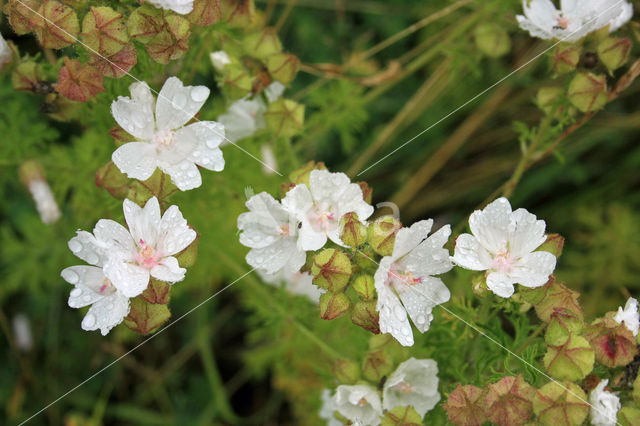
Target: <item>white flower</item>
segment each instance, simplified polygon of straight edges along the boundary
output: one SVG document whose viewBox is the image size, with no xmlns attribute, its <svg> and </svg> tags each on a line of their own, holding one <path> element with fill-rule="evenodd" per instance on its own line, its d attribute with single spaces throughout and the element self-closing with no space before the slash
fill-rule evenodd
<svg viewBox="0 0 640 426">
<path fill-rule="evenodd" d="M 615 426 L 617 423 L 617 413 L 621 406 L 619 397 L 612 393 L 605 390 L 605 386 L 608 384 L 608 380 L 601 380 L 594 390 L 589 394 L 589 402 L 591 406 L 590 415 L 592 425 L 597 426 Z"/>
<path fill-rule="evenodd" d="M 190 13 L 193 9 L 194 0 L 145 0 L 148 2 L 159 8 L 170 10 L 183 15 Z"/>
<path fill-rule="evenodd" d="M 226 52 L 221 50 L 222 51 L 218 51 L 210 53 L 210 59 L 213 65 L 216 70 L 221 71 L 225 68 L 226 65 L 231 64 L 230 58 Z"/>
<path fill-rule="evenodd" d="M 319 417 L 326 420 L 326 426 L 342 426 L 343 423 L 338 420 L 334 417 L 334 413 L 336 410 L 334 399 L 329 389 L 324 389 L 321 396 L 322 400 L 322 404 L 321 408 L 319 412 Z"/>
<path fill-rule="evenodd" d="M 546 241 L 545 230 L 545 222 L 522 208 L 512 212 L 511 206 L 506 198 L 499 198 L 490 204 L 482 211 L 476 211 L 470 216 L 469 223 L 472 234 L 463 234 L 457 237 L 453 262 L 464 268 L 477 271 L 488 271 L 487 282 L 488 288 L 500 297 L 507 298 L 513 296 L 515 283 L 532 288 L 544 285 L 555 268 L 556 260 L 554 255 L 545 251 L 533 251 Z"/>
<path fill-rule="evenodd" d="M 429 410 L 433 409 L 440 399 L 440 395 L 438 391 L 438 379 L 437 375 L 438 371 L 436 361 L 429 359 L 419 359 L 411 358 L 398 366 L 385 383 L 383 390 L 383 409 L 390 410 L 399 406 L 411 406 L 423 417 Z"/>
<path fill-rule="evenodd" d="M 267 274 L 259 269 L 257 271 L 260 276 L 266 283 L 278 286 L 284 283 L 285 287 L 290 293 L 307 297 L 308 299 L 317 304 L 323 292 L 316 286 L 312 283 L 313 276 L 306 272 L 301 272 L 299 271 L 293 272 L 282 269 L 274 274 Z"/>
<path fill-rule="evenodd" d="M 12 58 L 12 52 L 8 44 L 2 36 L 0 33 L 0 68 L 6 63 L 10 62 Z"/>
<path fill-rule="evenodd" d="M 356 212 L 360 220 L 365 221 L 373 212 L 373 207 L 364 201 L 362 191 L 359 185 L 351 182 L 345 173 L 332 173 L 326 170 L 314 170 L 310 173 L 309 186 L 300 184 L 288 191 L 282 203 L 301 223 L 299 234 L 299 244 L 303 250 L 317 250 L 324 246 L 328 238 L 337 244 L 343 245 L 339 237 L 339 222 L 341 217 L 348 212 Z"/>
<path fill-rule="evenodd" d="M 121 171 L 130 177 L 140 180 L 149 179 L 157 167 L 168 174 L 176 186 L 183 191 L 199 187 L 202 182 L 197 165 L 213 171 L 221 171 L 224 167 L 224 161 L 219 146 L 224 137 L 224 128 L 220 123 L 209 121 L 200 121 L 183 127 L 202 107 L 210 92 L 206 86 L 184 86 L 177 77 L 169 77 L 163 86 L 155 103 L 147 83 L 135 83 L 130 86 L 131 98 L 121 97 L 112 103 L 111 110 L 116 121 L 127 132 L 139 140 L 124 144 L 113 153 L 112 159 Z"/>
<path fill-rule="evenodd" d="M 280 82 L 274 81 L 268 86 L 264 89 L 264 93 L 269 103 L 272 103 L 278 100 L 282 95 L 286 87 Z"/>
<path fill-rule="evenodd" d="M 569 42 L 577 41 L 588 34 L 599 29 L 609 26 L 609 32 L 613 32 L 629 21 L 633 14 L 633 6 L 626 1 L 600 0 L 561 0 L 561 9 L 557 9 L 551 0 L 523 0 L 523 14 L 516 17 L 521 28 L 529 32 L 532 36 L 544 39 L 557 39 Z"/>
<path fill-rule="evenodd" d="M 262 166 L 263 171 L 266 175 L 270 175 L 275 174 L 275 170 L 277 169 L 277 162 L 273 151 L 270 145 L 264 143 L 261 147 L 261 157 L 263 164 L 263 168 Z"/>
<path fill-rule="evenodd" d="M 336 389 L 336 393 L 334 397 L 335 410 L 352 422 L 364 425 L 379 425 L 381 421 L 382 409 L 380 398 L 377 392 L 373 387 L 366 385 L 341 385 Z"/>
<path fill-rule="evenodd" d="M 50 187 L 46 181 L 39 179 L 31 180 L 28 185 L 29 190 L 36 204 L 36 207 L 43 223 L 48 224 L 56 222 L 60 217 L 60 212 Z"/>
<path fill-rule="evenodd" d="M 452 268 L 448 251 L 443 248 L 451 233 L 450 226 L 446 225 L 430 236 L 433 219 L 416 222 L 409 228 L 403 228 L 397 232 L 392 255 L 383 257 L 374 276 L 375 286 L 378 297 L 377 308 L 380 314 L 379 321 L 381 333 L 389 333 L 404 346 L 412 346 L 414 342 L 413 336 L 407 314 L 422 334 L 427 331 L 433 318 L 432 308 L 449 300 L 450 292 L 441 280 L 432 275 L 445 273 Z"/>
<path fill-rule="evenodd" d="M 638 302 L 635 298 L 631 297 L 627 300 L 624 310 L 622 307 L 619 307 L 617 312 L 614 318 L 618 323 L 622 323 L 632 332 L 634 336 L 637 336 L 640 326 L 640 314 L 638 311 Z"/>
<path fill-rule="evenodd" d="M 306 260 L 305 251 L 299 248 L 297 244 L 298 234 L 298 224 L 285 208 L 269 194 L 263 192 L 252 197 L 245 203 L 250 212 L 242 213 L 238 218 L 238 227 L 241 232 L 240 243 L 251 249 L 246 257 L 247 263 L 253 267 L 262 270 L 267 274 L 273 274 L 283 269 L 288 273 L 294 273 L 300 270 Z"/>
<path fill-rule="evenodd" d="M 253 99 L 241 99 L 236 101 L 228 108 L 227 112 L 221 115 L 216 119 L 224 126 L 226 133 L 226 138 L 228 141 L 235 142 L 241 139 L 251 136 L 259 130 L 265 128 L 264 113 L 266 110 L 266 106 L 260 97 Z"/>
</svg>

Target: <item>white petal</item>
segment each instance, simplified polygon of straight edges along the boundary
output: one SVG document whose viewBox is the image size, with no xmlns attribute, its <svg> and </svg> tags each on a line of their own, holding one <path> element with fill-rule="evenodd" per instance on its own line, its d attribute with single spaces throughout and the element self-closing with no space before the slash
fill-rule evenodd
<svg viewBox="0 0 640 426">
<path fill-rule="evenodd" d="M 94 234 L 96 238 L 114 245 L 119 250 L 121 250 L 126 253 L 131 253 L 136 247 L 133 238 L 127 229 L 120 224 L 112 220 L 106 219 L 100 219 L 97 223 L 94 229 Z"/>
<path fill-rule="evenodd" d="M 440 398 L 438 391 L 437 363 L 433 360 L 429 359 L 420 359 L 410 358 L 398 366 L 396 370 L 391 374 L 385 383 L 383 390 L 383 408 L 389 410 L 399 406 L 413 406 L 422 418 L 430 410 L 434 408 Z M 408 392 L 395 387 L 403 384 L 409 385 L 411 390 Z"/>
<path fill-rule="evenodd" d="M 116 149 L 112 155 L 112 160 L 122 173 L 126 174 L 129 177 L 143 181 L 149 179 L 157 167 L 157 154 L 155 149 L 152 144 L 145 142 L 131 142 L 123 145 Z"/>
<path fill-rule="evenodd" d="M 509 250 L 512 256 L 519 257 L 531 252 L 537 248 L 546 241 L 545 230 L 546 225 L 544 220 L 537 220 L 536 216 L 521 208 L 515 211 L 512 216 L 515 221 L 516 226 L 514 231 L 509 238 L 510 244 Z"/>
<path fill-rule="evenodd" d="M 408 228 L 402 228 L 397 232 L 393 250 L 392 258 L 397 259 L 405 255 L 418 246 L 423 240 L 427 238 L 433 224 L 433 219 L 429 219 L 416 222 Z"/>
<path fill-rule="evenodd" d="M 313 251 L 318 250 L 326 244 L 327 240 L 327 234 L 323 232 L 319 232 L 314 230 L 308 221 L 303 221 L 301 227 L 299 231 L 298 243 L 301 249 L 307 251 Z"/>
<path fill-rule="evenodd" d="M 513 270 L 508 274 L 512 279 L 512 281 L 531 288 L 542 286 L 547 282 L 555 267 L 556 263 L 556 259 L 554 255 L 548 252 L 542 251 L 537 251 L 526 255 L 515 264 Z"/>
<path fill-rule="evenodd" d="M 73 237 L 68 243 L 68 247 L 76 256 L 92 265 L 98 266 L 102 266 L 108 256 L 109 244 L 105 241 L 99 241 L 91 233 L 84 231 L 77 231 L 77 236 Z"/>
<path fill-rule="evenodd" d="M 632 332 L 634 336 L 637 336 L 640 328 L 640 314 L 638 310 L 638 302 L 635 298 L 631 297 L 627 301 L 624 308 L 619 307 L 617 312 L 614 317 L 615 321 L 619 323 L 624 323 L 627 328 Z"/>
<path fill-rule="evenodd" d="M 454 256 L 452 258 L 453 262 L 466 269 L 477 271 L 486 270 L 490 267 L 492 260 L 491 255 L 487 252 L 485 248 L 480 245 L 475 237 L 469 234 L 462 234 L 456 239 Z"/>
<path fill-rule="evenodd" d="M 298 253 L 295 243 L 293 241 L 282 239 L 267 247 L 251 249 L 247 255 L 246 260 L 248 264 L 255 268 L 263 269 L 266 273 L 271 274 L 276 273 L 287 265 L 288 261 Z"/>
<path fill-rule="evenodd" d="M 509 236 L 515 227 L 515 221 L 512 216 L 512 212 L 511 207 L 507 199 L 503 197 L 496 200 L 489 204 L 481 211 L 477 210 L 472 213 L 469 220 L 470 228 L 473 234 L 481 245 L 490 252 L 494 254 L 503 249 L 508 241 Z"/>
<path fill-rule="evenodd" d="M 214 68 L 219 71 L 222 71 L 225 67 L 227 65 L 231 63 L 231 61 L 228 55 L 225 51 L 218 51 L 210 53 L 210 59 Z"/>
<path fill-rule="evenodd" d="M 158 96 L 156 107 L 156 125 L 158 130 L 173 130 L 181 127 L 194 117 L 200 109 L 208 97 L 210 92 L 205 86 L 183 86 L 183 83 L 176 77 L 169 77 L 165 82 Z"/>
<path fill-rule="evenodd" d="M 153 135 L 155 127 L 153 112 L 153 97 L 147 84 L 143 82 L 141 83 L 135 83 L 130 86 L 130 91 L 132 95 L 133 99 L 126 97 L 118 97 L 118 100 L 112 102 L 111 109 L 112 114 L 117 123 L 128 133 L 141 140 L 149 140 Z"/>
<path fill-rule="evenodd" d="M 308 187 L 303 184 L 299 184 L 288 191 L 282 201 L 282 205 L 293 215 L 300 220 L 304 219 L 313 206 L 313 199 Z"/>
<path fill-rule="evenodd" d="M 161 169 L 170 176 L 172 181 L 181 191 L 185 191 L 196 188 L 201 186 L 202 181 L 200 173 L 196 165 L 191 161 L 187 159 L 179 163 L 171 165 L 162 165 Z"/>
<path fill-rule="evenodd" d="M 376 308 L 379 313 L 379 324 L 381 332 L 390 334 L 404 346 L 412 346 L 414 342 L 413 336 L 405 308 L 402 305 L 399 298 L 389 287 L 386 283 L 389 269 L 388 258 L 383 258 L 377 271 L 374 277 L 376 290 L 378 296 L 378 300 Z"/>
<path fill-rule="evenodd" d="M 140 208 L 136 203 L 127 199 L 124 200 L 123 205 L 124 216 L 132 236 L 136 245 L 145 244 L 151 246 L 155 246 L 157 240 L 158 232 L 161 220 L 159 203 L 155 196 L 147 201 L 144 208 Z"/>
<path fill-rule="evenodd" d="M 122 322 L 129 312 L 130 308 L 128 298 L 119 292 L 115 292 L 111 296 L 105 297 L 94 303 L 87 313 L 81 324 L 83 329 L 89 331 L 99 329 L 104 337 L 112 328 Z"/>
<path fill-rule="evenodd" d="M 487 275 L 487 285 L 489 289 L 497 295 L 504 298 L 508 298 L 512 296 L 515 290 L 514 285 L 515 281 L 504 273 L 494 272 Z"/>
<path fill-rule="evenodd" d="M 180 267 L 178 262 L 176 258 L 172 256 L 163 258 L 161 262 L 157 265 L 153 267 L 150 271 L 151 276 L 161 281 L 173 283 L 181 281 L 184 279 L 186 273 L 186 269 Z"/>
<path fill-rule="evenodd" d="M 351 386 L 345 385 L 340 385 L 336 390 L 334 398 L 334 409 L 355 424 L 369 425 L 376 426 L 380 424 L 382 413 L 382 405 L 377 391 L 372 387 L 368 385 L 355 385 Z"/>
<path fill-rule="evenodd" d="M 453 266 L 450 260 L 448 249 L 443 248 L 451 233 L 450 225 L 445 225 L 433 234 L 422 241 L 402 259 L 402 264 L 406 266 L 413 275 L 420 277 L 435 275 L 445 273 L 452 269 Z"/>
<path fill-rule="evenodd" d="M 225 129 L 225 140 L 222 145 L 229 141 L 234 142 L 253 135 L 256 131 L 265 127 L 264 118 L 264 114 L 266 107 L 262 101 L 257 99 L 250 100 L 246 99 L 241 99 L 236 101 L 231 105 L 226 113 L 219 116 L 216 120 L 223 125 Z"/>
<path fill-rule="evenodd" d="M 424 333 L 429 329 L 433 316 L 432 311 L 435 306 L 447 302 L 450 298 L 450 292 L 441 279 L 433 277 L 422 277 L 422 282 L 410 286 L 405 284 L 396 285 L 397 291 L 406 311 L 420 332 Z"/>
<path fill-rule="evenodd" d="M 193 242 L 197 235 L 195 231 L 189 227 L 178 207 L 172 204 L 165 212 L 161 218 L 156 248 L 160 252 L 162 256 L 166 256 L 176 254 L 183 250 Z"/>
<path fill-rule="evenodd" d="M 75 289 L 71 291 L 68 301 L 68 305 L 73 308 L 81 308 L 91 304 L 104 297 L 100 292 L 100 286 L 102 286 L 106 278 L 101 268 L 90 266 L 80 265 L 66 268 L 61 272 L 61 276 L 66 281 L 75 286 Z"/>
<path fill-rule="evenodd" d="M 279 99 L 282 95 L 286 87 L 281 83 L 277 81 L 274 81 L 264 89 L 264 92 L 268 102 L 272 103 Z"/>
<path fill-rule="evenodd" d="M 148 2 L 159 8 L 173 11 L 179 14 L 185 15 L 192 12 L 194 0 L 145 0 Z"/>
<path fill-rule="evenodd" d="M 617 414 L 621 407 L 621 405 L 619 397 L 613 393 L 605 390 L 609 380 L 601 380 L 594 390 L 589 394 L 589 402 L 591 406 L 590 413 L 591 424 L 595 426 L 613 426 L 617 425 Z"/>
<path fill-rule="evenodd" d="M 148 270 L 136 265 L 120 259 L 110 259 L 104 267 L 104 272 L 117 290 L 127 297 L 132 298 L 137 296 L 143 292 L 148 286 L 150 275 Z"/>
<path fill-rule="evenodd" d="M 211 121 L 200 121 L 181 129 L 176 132 L 176 138 L 193 137 L 196 141 L 196 149 L 186 158 L 190 161 L 200 166 L 213 171 L 219 171 L 223 170 L 225 164 L 222 152 L 219 147 L 225 136 L 225 130 L 223 125 L 219 123 Z M 192 134 L 188 136 L 183 136 L 183 132 Z"/>
</svg>

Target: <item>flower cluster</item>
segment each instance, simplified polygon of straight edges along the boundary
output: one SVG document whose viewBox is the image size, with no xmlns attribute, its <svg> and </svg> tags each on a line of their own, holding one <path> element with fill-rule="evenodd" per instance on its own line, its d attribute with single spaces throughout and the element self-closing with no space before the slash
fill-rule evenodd
<svg viewBox="0 0 640 426">
<path fill-rule="evenodd" d="M 333 395 L 327 388 L 322 393 L 323 403 L 320 413 L 320 417 L 326 420 L 328 425 L 336 425 L 344 424 L 339 420 L 348 420 L 354 424 L 371 425 L 380 425 L 385 410 L 390 419 L 393 415 L 394 409 L 400 407 L 412 407 L 421 421 L 425 414 L 436 406 L 441 397 L 438 390 L 437 364 L 434 360 L 410 358 L 399 365 L 386 381 L 382 389 L 382 396 L 373 386 L 363 383 L 352 385 L 339 385 Z"/>
<path fill-rule="evenodd" d="M 63 270 L 61 274 L 66 281 L 74 286 L 69 298 L 69 307 L 80 308 L 91 305 L 81 324 L 84 330 L 100 330 L 104 336 L 128 315 L 130 310 L 130 300 L 142 294 L 147 288 L 151 278 L 173 284 L 184 279 L 186 270 L 180 266 L 175 256 L 189 246 L 196 238 L 196 232 L 188 226 L 177 205 L 169 207 L 162 216 L 157 198 L 153 197 L 141 208 L 133 202 L 127 199 L 123 203 L 124 214 L 128 229 L 114 221 L 106 219 L 99 220 L 92 232 L 78 231 L 78 235 L 69 241 L 69 248 L 75 255 L 89 264 L 69 267 Z"/>
</svg>

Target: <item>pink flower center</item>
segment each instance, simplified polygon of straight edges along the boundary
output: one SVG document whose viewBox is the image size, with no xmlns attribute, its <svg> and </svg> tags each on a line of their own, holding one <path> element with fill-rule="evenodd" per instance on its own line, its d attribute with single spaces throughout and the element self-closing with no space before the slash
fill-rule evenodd
<svg viewBox="0 0 640 426">
<path fill-rule="evenodd" d="M 362 407 L 363 406 L 364 406 L 368 404 L 368 402 L 365 397 L 363 397 L 358 401 L 357 405 Z"/>
<path fill-rule="evenodd" d="M 139 241 L 139 250 L 138 254 L 135 259 L 135 260 L 138 265 L 148 269 L 150 269 L 155 266 L 159 263 L 159 255 L 154 248 L 146 244 L 141 238 Z"/>
<path fill-rule="evenodd" d="M 157 147 L 168 146 L 173 145 L 175 132 L 170 130 L 165 129 L 157 132 L 153 135 L 152 140 Z"/>
<path fill-rule="evenodd" d="M 292 234 L 290 232 L 290 228 L 289 224 L 284 224 L 278 228 L 279 235 L 284 238 L 288 237 Z"/>
<path fill-rule="evenodd" d="M 328 206 L 321 205 L 315 207 L 313 213 L 310 214 L 309 218 L 312 225 L 315 230 L 320 231 L 326 231 L 332 228 L 336 220 L 334 213 L 329 210 Z"/>
<path fill-rule="evenodd" d="M 415 391 L 415 388 L 408 383 L 404 381 L 403 381 L 398 384 L 395 387 L 399 392 L 407 394 Z"/>
<path fill-rule="evenodd" d="M 557 27 L 561 27 L 560 28 L 565 30 L 567 29 L 569 25 L 569 19 L 561 15 L 559 15 L 556 19 L 557 23 Z"/>
<path fill-rule="evenodd" d="M 411 272 L 402 270 L 398 266 L 394 264 L 390 269 L 388 273 L 388 282 L 394 281 L 399 282 L 405 284 L 409 286 L 413 286 L 417 284 L 422 283 L 422 277 L 414 277 Z"/>
<path fill-rule="evenodd" d="M 491 265 L 491 269 L 504 273 L 508 273 L 512 270 L 513 266 L 513 260 L 510 256 L 509 250 L 505 248 L 497 253 L 494 258 Z"/>
<path fill-rule="evenodd" d="M 102 296 L 104 294 L 107 289 L 109 289 L 113 288 L 113 286 L 110 280 L 106 278 L 105 278 L 102 284 L 99 289 L 99 292 Z"/>
</svg>

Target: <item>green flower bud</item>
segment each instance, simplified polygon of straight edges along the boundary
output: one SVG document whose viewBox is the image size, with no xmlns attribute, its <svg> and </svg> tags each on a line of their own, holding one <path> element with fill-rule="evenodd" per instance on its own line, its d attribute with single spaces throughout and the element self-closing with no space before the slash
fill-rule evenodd
<svg viewBox="0 0 640 426">
<path fill-rule="evenodd" d="M 145 44 L 146 49 L 150 56 L 157 62 L 163 64 L 167 64 L 172 60 L 182 57 L 189 47 L 188 42 L 190 35 L 190 24 L 188 20 L 180 15 L 164 13 L 164 24 L 163 31 L 158 34 Z"/>
<path fill-rule="evenodd" d="M 533 410 L 532 401 L 535 392 L 534 388 L 525 382 L 521 375 L 516 377 L 510 376 L 505 376 L 496 383 L 488 385 L 488 390 L 485 397 L 484 405 L 488 419 L 492 422 L 505 425 L 526 423 L 530 418 Z"/>
<path fill-rule="evenodd" d="M 557 312 L 564 312 L 572 314 L 582 322 L 584 316 L 578 300 L 580 294 L 576 291 L 570 289 L 554 280 L 550 280 L 550 282 L 539 288 L 538 295 L 543 294 L 542 300 L 536 301 L 537 297 L 524 297 L 525 293 L 531 296 L 532 292 L 520 292 L 526 300 L 534 305 L 537 314 L 540 319 L 545 322 L 550 322 L 553 314 Z"/>
<path fill-rule="evenodd" d="M 65 56 L 64 61 L 64 65 L 60 70 L 58 77 L 58 82 L 54 89 L 62 95 L 71 100 L 82 102 L 86 102 L 105 90 L 103 86 L 103 76 L 97 69 L 85 63 L 82 63 L 75 59 L 69 59 Z"/>
<path fill-rule="evenodd" d="M 581 331 L 583 324 L 582 320 L 578 318 L 572 313 L 564 310 L 561 310 L 553 313 L 545 334 L 545 342 L 552 345 L 564 345 L 571 334 L 577 334 Z"/>
<path fill-rule="evenodd" d="M 144 335 L 149 334 L 155 331 L 172 316 L 166 304 L 156 304 L 150 303 L 141 296 L 139 296 L 130 300 L 130 311 L 128 315 L 124 320 L 125 325 L 135 332 Z"/>
<path fill-rule="evenodd" d="M 368 226 L 368 241 L 375 252 L 382 256 L 391 256 L 395 242 L 396 233 L 402 228 L 401 222 L 392 216 L 384 216 L 377 219 Z"/>
<path fill-rule="evenodd" d="M 371 301 L 376 297 L 375 284 L 374 280 L 372 276 L 367 274 L 365 274 L 357 277 L 352 283 L 352 287 L 361 299 L 367 301 Z"/>
<path fill-rule="evenodd" d="M 29 23 L 36 35 L 40 43 L 44 48 L 59 49 L 75 44 L 80 30 L 79 22 L 76 13 L 72 8 L 54 0 L 45 0 L 31 17 Z M 56 25 L 50 25 L 52 21 Z"/>
<path fill-rule="evenodd" d="M 485 55 L 493 58 L 497 58 L 505 55 L 511 51 L 511 41 L 507 33 L 502 26 L 495 24 L 487 23 L 489 24 L 483 24 L 477 27 L 474 34 L 475 39 L 475 43 L 478 49 Z"/>
<path fill-rule="evenodd" d="M 265 59 L 265 64 L 271 76 L 276 80 L 286 85 L 293 81 L 299 66 L 299 60 L 295 55 L 284 53 L 277 53 Z"/>
<path fill-rule="evenodd" d="M 192 25 L 205 27 L 211 25 L 220 21 L 222 17 L 222 12 L 220 2 L 219 0 L 195 0 L 193 6 L 193 10 L 185 17 L 190 21 Z"/>
<path fill-rule="evenodd" d="M 565 240 L 561 235 L 557 234 L 548 234 L 545 242 L 535 250 L 538 251 L 546 251 L 552 253 L 556 258 L 560 257 L 562 253 Z"/>
<path fill-rule="evenodd" d="M 188 246 L 175 256 L 179 263 L 179 267 L 187 268 L 192 266 L 196 263 L 198 251 L 199 239 L 199 234 L 196 233 L 196 239 Z"/>
<path fill-rule="evenodd" d="M 584 113 L 596 111 L 602 108 L 606 105 L 608 98 L 606 79 L 605 75 L 597 75 L 586 72 L 580 72 L 574 77 L 569 86 L 568 97 L 571 103 L 579 110 Z"/>
<path fill-rule="evenodd" d="M 549 344 L 545 355 L 543 361 L 547 371 L 554 377 L 565 380 L 576 381 L 582 379 L 593 370 L 595 358 L 594 350 L 586 339 L 580 336 L 570 334 L 563 344 L 556 346 Z"/>
<path fill-rule="evenodd" d="M 491 293 L 489 292 L 486 281 L 486 275 L 483 273 L 473 274 L 471 281 L 472 283 L 472 290 L 474 294 L 480 298 L 484 297 Z"/>
<path fill-rule="evenodd" d="M 309 185 L 309 179 L 311 171 L 316 170 L 327 170 L 326 165 L 322 162 L 311 161 L 290 173 L 289 178 L 294 184 L 302 184 Z"/>
<path fill-rule="evenodd" d="M 33 31 L 33 27 L 30 23 L 31 18 L 35 17 L 35 11 L 39 8 L 42 3 L 42 0 L 9 0 L 4 6 L 3 10 L 7 17 L 16 34 L 21 35 L 27 34 Z"/>
<path fill-rule="evenodd" d="M 367 240 L 367 227 L 359 220 L 358 215 L 354 212 L 349 212 L 342 216 L 339 223 L 339 235 L 342 242 L 350 247 L 356 248 L 364 244 Z"/>
<path fill-rule="evenodd" d="M 587 397 L 583 390 L 576 383 L 567 382 L 563 382 L 561 386 L 555 382 L 550 382 L 537 391 L 533 399 L 533 409 L 538 421 L 542 424 L 548 425 L 565 426 L 579 425 L 583 423 L 589 414 L 590 405 L 586 402 Z"/>
<path fill-rule="evenodd" d="M 617 419 L 618 423 L 622 426 L 632 426 L 640 424 L 640 409 L 633 407 L 622 407 L 618 414 Z"/>
<path fill-rule="evenodd" d="M 632 362 L 634 357 L 638 354 L 638 349 L 635 343 L 636 340 L 631 331 L 623 324 L 619 324 L 613 317 L 613 313 L 608 313 L 605 317 L 595 320 L 591 325 L 587 327 L 584 336 L 591 344 L 595 351 L 595 359 L 600 363 L 611 368 L 625 366 Z"/>
<path fill-rule="evenodd" d="M 109 7 L 95 7 L 91 6 L 89 11 L 85 16 L 82 23 L 82 33 L 83 41 L 88 47 L 104 56 L 112 56 L 119 52 L 129 41 L 126 24 L 122 14 Z"/>
<path fill-rule="evenodd" d="M 351 360 L 343 359 L 338 359 L 333 362 L 332 370 L 334 375 L 334 377 L 342 384 L 354 385 L 360 378 L 361 374 L 360 367 L 357 363 Z"/>
<path fill-rule="evenodd" d="M 376 254 L 373 250 L 368 244 L 358 249 L 352 260 L 359 271 L 368 273 L 372 275 L 374 274 L 378 267 L 376 260 L 375 262 Z"/>
<path fill-rule="evenodd" d="M 354 324 L 372 333 L 376 334 L 380 334 L 379 321 L 379 314 L 376 308 L 376 301 L 358 301 L 355 305 L 351 313 L 351 319 Z"/>
<path fill-rule="evenodd" d="M 365 182 L 357 182 L 357 183 L 360 187 L 363 195 L 363 199 L 366 203 L 371 204 L 372 202 L 372 197 L 373 189 L 369 187 L 367 183 Z"/>
<path fill-rule="evenodd" d="M 422 426 L 422 416 L 411 406 L 399 406 L 385 412 L 381 422 L 381 426 Z"/>
<path fill-rule="evenodd" d="M 305 106 L 292 100 L 281 98 L 270 104 L 264 114 L 265 120 L 267 127 L 278 136 L 289 138 L 297 134 L 302 131 L 304 122 Z"/>
<path fill-rule="evenodd" d="M 244 41 L 245 51 L 250 55 L 257 58 L 263 59 L 282 51 L 282 45 L 274 28 L 265 28 L 259 31 L 251 33 L 245 36 Z"/>
<path fill-rule="evenodd" d="M 314 276 L 313 283 L 319 287 L 327 290 L 330 292 L 340 292 L 348 283 L 352 272 L 351 263 L 347 255 L 340 250 L 332 249 L 325 249 L 315 256 L 311 270 L 312 275 Z"/>
<path fill-rule="evenodd" d="M 169 283 L 157 280 L 155 278 L 151 278 L 148 287 L 141 293 L 141 297 L 146 301 L 151 304 L 161 304 L 168 305 L 170 298 L 170 290 L 171 286 Z"/>
<path fill-rule="evenodd" d="M 251 92 L 253 83 L 251 77 L 244 67 L 233 63 L 226 66 L 225 65 L 224 72 L 223 90 L 231 100 L 243 98 Z"/>
<path fill-rule="evenodd" d="M 95 185 L 106 190 L 116 199 L 123 199 L 127 197 L 129 193 L 129 180 L 127 176 L 121 172 L 115 164 L 110 161 L 110 162 L 101 167 L 96 172 Z"/>
<path fill-rule="evenodd" d="M 557 117 L 562 107 L 557 106 L 558 99 L 563 96 L 563 89 L 556 87 L 542 87 L 538 92 L 536 98 L 536 104 L 540 110 L 544 112 L 547 115 L 551 114 L 555 111 L 554 117 Z"/>
<path fill-rule="evenodd" d="M 554 51 L 552 58 L 553 67 L 555 72 L 561 75 L 574 71 L 578 65 L 580 58 L 582 47 L 576 45 L 571 44 L 567 45 L 559 45 Z"/>
<path fill-rule="evenodd" d="M 627 62 L 632 45 L 630 38 L 618 38 L 608 37 L 600 42 L 597 47 L 598 56 L 601 62 L 606 66 L 610 73 L 611 73 L 622 66 Z"/>
<path fill-rule="evenodd" d="M 90 54 L 90 59 L 89 64 L 91 65 L 99 71 L 105 76 L 112 78 L 120 78 L 127 74 L 137 63 L 137 51 L 133 42 L 129 42 L 116 54 L 106 58 L 94 54 Z"/>
<path fill-rule="evenodd" d="M 154 7 L 147 3 L 144 3 L 143 5 L 135 9 L 129 16 L 127 23 L 128 34 L 143 44 L 150 42 L 154 37 L 161 33 L 164 27 L 163 13 L 161 9 Z"/>
<path fill-rule="evenodd" d="M 362 372 L 364 377 L 368 380 L 375 382 L 379 382 L 384 376 L 388 376 L 393 370 L 393 364 L 389 355 L 383 350 L 368 352 L 363 362 Z"/>
<path fill-rule="evenodd" d="M 443 406 L 447 413 L 449 421 L 456 425 L 483 425 L 487 420 L 484 408 L 485 391 L 473 385 L 468 385 L 462 386 L 458 384 L 455 390 L 449 394 L 447 401 Z"/>
<path fill-rule="evenodd" d="M 332 293 L 328 292 L 321 295 L 319 303 L 320 317 L 325 320 L 332 320 L 341 316 L 349 310 L 350 306 L 350 299 L 343 293 Z"/>
<path fill-rule="evenodd" d="M 224 19 L 231 25 L 244 28 L 249 26 L 255 21 L 255 5 L 253 0 L 249 1 L 226 0 L 222 0 L 221 5 Z"/>
<path fill-rule="evenodd" d="M 31 91 L 44 94 L 51 93 L 54 89 L 52 85 L 42 82 L 38 74 L 39 67 L 36 62 L 29 61 L 25 61 L 19 63 L 14 69 L 12 75 L 12 85 L 15 90 L 26 91 Z M 46 89 L 46 93 L 42 90 L 42 89 Z"/>
</svg>

